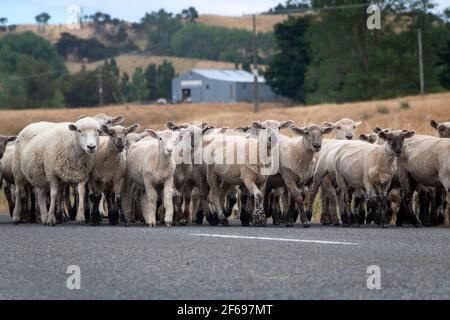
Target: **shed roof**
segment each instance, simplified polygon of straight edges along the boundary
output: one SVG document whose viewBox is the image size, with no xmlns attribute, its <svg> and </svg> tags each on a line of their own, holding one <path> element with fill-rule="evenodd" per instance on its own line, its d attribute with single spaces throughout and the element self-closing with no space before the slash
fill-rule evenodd
<svg viewBox="0 0 450 320">
<path fill-rule="evenodd" d="M 192 69 L 191 71 L 209 79 L 233 82 L 247 83 L 251 83 L 254 81 L 252 73 L 243 70 L 227 69 Z M 264 77 L 260 76 L 259 75 L 258 80 L 259 83 L 264 83 L 265 81 Z"/>
</svg>

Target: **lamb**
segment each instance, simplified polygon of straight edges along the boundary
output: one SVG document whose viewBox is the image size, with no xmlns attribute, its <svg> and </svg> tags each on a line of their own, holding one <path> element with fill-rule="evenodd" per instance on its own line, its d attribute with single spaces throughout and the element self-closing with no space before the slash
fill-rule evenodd
<svg viewBox="0 0 450 320">
<path fill-rule="evenodd" d="M 337 215 L 337 206 L 336 193 L 332 184 L 329 178 L 326 176 L 322 182 L 321 189 L 321 198 L 320 196 L 322 207 L 321 220 L 322 224 L 326 225 L 330 224 L 339 225 L 339 219 Z M 348 118 L 344 118 L 334 123 L 325 122 L 325 125 L 329 126 L 334 127 L 335 139 L 340 140 L 353 140 L 354 134 L 357 127 L 361 125 L 362 121 L 356 122 Z M 356 202 L 361 203 L 362 199 L 358 191 L 358 196 L 354 197 Z M 320 153 L 318 155 L 320 158 Z"/>
<path fill-rule="evenodd" d="M 436 129 L 437 133 L 437 136 L 441 138 L 450 138 L 450 118 L 448 121 L 440 124 L 434 120 L 431 120 L 430 123 L 433 128 Z"/>
<path fill-rule="evenodd" d="M 16 144 L 16 149 L 13 170 L 16 184 L 15 197 L 15 206 L 12 221 L 19 224 L 25 186 L 30 184 L 37 189 L 38 199 L 42 224 L 56 225 L 55 210 L 62 211 L 63 195 L 64 186 L 68 184 L 77 184 L 86 181 L 94 165 L 94 155 L 97 150 L 100 127 L 97 121 L 92 118 L 86 117 L 68 125 L 64 123 L 57 124 L 39 123 L 29 125 L 20 132 Z M 47 193 L 50 189 L 51 202 L 48 212 L 46 204 Z M 55 208 L 58 202 L 60 208 Z"/>
<path fill-rule="evenodd" d="M 304 185 L 311 177 L 313 173 L 314 163 L 314 155 L 322 149 L 322 138 L 324 134 L 328 134 L 332 132 L 334 127 L 324 123 L 323 125 L 310 124 L 304 127 L 300 128 L 294 126 L 290 128 L 294 133 L 301 137 L 290 138 L 280 134 L 280 174 L 291 196 L 295 203 L 300 215 L 300 219 L 303 227 L 309 227 L 309 220 L 304 210 L 304 201 L 302 193 L 299 187 Z M 293 212 L 289 209 L 287 217 L 287 226 L 292 226 L 294 221 Z"/>
<path fill-rule="evenodd" d="M 262 203 L 266 182 L 268 177 L 265 173 L 265 165 L 259 155 L 259 142 L 254 138 L 242 136 L 216 135 L 208 135 L 203 138 L 203 153 L 207 171 L 207 179 L 217 216 L 217 221 L 224 225 L 229 225 L 224 213 L 224 207 L 225 196 L 231 186 L 244 185 L 247 189 L 254 199 L 254 204 L 253 221 L 255 226 L 265 226 L 266 223 Z M 251 150 L 255 151 L 257 154 L 253 154 Z"/>
<path fill-rule="evenodd" d="M 201 159 L 201 149 L 199 148 L 201 145 L 203 132 L 211 128 L 207 123 L 203 123 L 196 125 L 187 124 L 179 125 L 169 121 L 166 125 L 168 129 L 174 131 L 189 130 L 191 143 L 189 149 L 185 150 L 184 145 L 179 145 L 175 151 L 179 159 L 183 159 L 187 161 L 178 161 L 176 164 L 176 169 L 174 175 L 174 215 L 181 225 L 191 224 L 193 219 L 190 211 L 190 207 L 193 189 L 196 187 L 201 197 L 205 197 L 207 193 L 206 186 L 202 178 L 197 169 L 201 164 L 195 162 L 196 153 L 200 161 Z M 185 201 L 184 210 L 182 213 L 183 199 Z M 185 154 L 186 151 L 190 154 Z"/>
<path fill-rule="evenodd" d="M 140 127 L 138 123 L 126 128 L 120 125 L 111 127 L 102 124 L 101 131 L 109 136 L 107 137 L 100 137 L 93 168 L 88 181 L 90 192 L 90 198 L 92 202 L 91 211 L 91 219 L 94 224 L 98 224 L 100 220 L 99 204 L 104 191 L 105 197 L 108 207 L 108 215 L 110 224 L 114 225 L 117 224 L 119 216 L 123 215 L 121 200 L 121 190 L 123 177 L 126 166 L 126 155 L 124 151 L 126 143 L 126 138 L 128 134 L 134 132 Z M 84 216 L 80 215 L 77 221 L 83 224 L 84 220 Z"/>
<path fill-rule="evenodd" d="M 388 223 L 386 214 L 387 208 L 387 194 L 393 177 L 397 170 L 397 162 L 402 153 L 404 140 L 415 135 L 415 131 L 407 131 L 395 130 L 389 132 L 381 131 L 377 134 L 387 142 L 383 145 L 373 144 L 369 144 L 359 141 L 336 141 L 328 143 L 323 150 L 313 176 L 313 185 L 309 196 L 310 200 L 308 210 L 312 210 L 312 203 L 323 178 L 328 175 L 339 187 L 339 195 L 341 215 L 347 215 L 346 226 L 355 221 L 357 225 L 350 207 L 351 197 L 352 191 L 358 189 L 364 189 L 366 194 L 369 205 L 371 211 L 376 210 L 380 216 L 380 220 L 384 229 Z"/>
<path fill-rule="evenodd" d="M 158 188 L 162 186 L 163 200 L 165 211 L 164 223 L 169 227 L 173 224 L 173 190 L 174 174 L 176 166 L 173 154 L 174 149 L 183 139 L 189 135 L 189 131 L 185 130 L 177 132 L 168 130 L 162 131 L 156 131 L 149 129 L 145 129 L 149 137 L 132 145 L 128 151 L 128 156 L 122 192 L 126 198 L 131 199 L 130 191 L 133 183 L 140 187 L 144 187 L 145 191 L 144 195 L 141 199 L 141 205 L 145 222 L 151 227 L 156 227 L 156 209 L 158 194 Z M 127 206 L 124 205 L 124 218 L 128 222 L 130 214 L 130 201 L 127 201 Z"/>
</svg>

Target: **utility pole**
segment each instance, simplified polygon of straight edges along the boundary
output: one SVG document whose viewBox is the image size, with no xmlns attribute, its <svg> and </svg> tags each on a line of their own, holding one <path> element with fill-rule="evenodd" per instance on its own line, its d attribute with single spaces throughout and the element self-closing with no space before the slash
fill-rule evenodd
<svg viewBox="0 0 450 320">
<path fill-rule="evenodd" d="M 102 71 L 100 70 L 98 74 L 99 82 L 98 81 L 99 89 L 98 87 L 99 97 L 99 105 L 102 106 L 103 104 L 103 86 Z"/>
<path fill-rule="evenodd" d="M 422 40 L 422 36 L 421 29 L 418 29 L 418 51 L 419 67 L 420 87 L 420 91 L 421 95 L 424 95 L 425 94 L 424 81 L 423 62 Z"/>
<path fill-rule="evenodd" d="M 259 102 L 259 90 L 258 75 L 257 54 L 256 33 L 256 16 L 257 15 L 253 14 L 253 27 L 252 44 L 253 58 L 253 62 L 254 88 L 254 112 L 257 113 L 260 111 Z"/>
</svg>

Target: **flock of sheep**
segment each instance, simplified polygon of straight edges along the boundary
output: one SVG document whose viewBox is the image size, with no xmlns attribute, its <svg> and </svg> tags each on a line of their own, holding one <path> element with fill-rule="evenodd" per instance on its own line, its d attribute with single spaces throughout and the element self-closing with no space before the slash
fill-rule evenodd
<svg viewBox="0 0 450 320">
<path fill-rule="evenodd" d="M 168 225 L 202 224 L 205 217 L 211 225 L 228 224 L 228 218 L 234 213 L 241 221 L 242 225 L 265 226 L 268 217 L 272 217 L 273 224 L 293 225 L 299 217 L 302 225 L 308 227 L 312 216 L 314 200 L 320 189 L 322 224 L 355 225 L 375 223 L 385 228 L 390 223 L 409 223 L 413 225 L 449 223 L 450 171 L 450 122 L 440 123 L 431 120 L 431 126 L 436 129 L 437 136 L 416 135 L 414 131 L 375 128 L 373 133 L 361 134 L 358 140 L 353 140 L 356 128 L 361 124 L 350 119 L 298 127 L 291 121 L 254 121 L 247 128 L 217 128 L 207 123 L 181 124 L 167 122 L 167 130 L 159 131 L 148 129 L 141 133 L 136 133 L 140 125 L 121 126 L 124 117 L 99 114 L 93 117 L 81 117 L 72 123 L 39 122 L 28 125 L 16 136 L 0 136 L 0 174 L 13 222 L 29 221 L 52 225 L 69 220 L 97 225 L 106 217 L 113 224 L 141 221 L 154 228 L 158 223 Z M 291 130 L 295 137 L 280 134 L 280 130 Z M 334 139 L 323 138 L 333 133 Z"/>
</svg>

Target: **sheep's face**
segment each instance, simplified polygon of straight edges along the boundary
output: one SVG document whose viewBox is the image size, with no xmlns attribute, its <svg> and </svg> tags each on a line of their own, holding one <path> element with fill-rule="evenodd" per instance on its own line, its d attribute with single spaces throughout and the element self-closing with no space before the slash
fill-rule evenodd
<svg viewBox="0 0 450 320">
<path fill-rule="evenodd" d="M 102 126 L 102 131 L 107 134 L 118 152 L 122 152 L 126 146 L 127 138 L 126 138 L 129 133 L 133 133 L 134 132 L 139 128 L 139 124 L 133 124 L 132 126 L 125 128 L 123 126 L 119 126 L 109 127 L 105 125 Z"/>
<path fill-rule="evenodd" d="M 437 135 L 441 138 L 450 138 L 450 120 L 446 122 L 440 124 L 433 120 L 431 120 L 430 125 L 437 131 Z"/>
<path fill-rule="evenodd" d="M 4 153 L 8 142 L 15 141 L 17 137 L 18 136 L 6 136 L 0 135 L 0 159 L 3 158 Z"/>
<path fill-rule="evenodd" d="M 177 125 L 174 123 L 170 121 L 166 122 L 166 127 L 170 130 L 177 132 L 179 132 L 184 129 L 189 131 L 190 137 L 190 143 L 191 151 L 193 151 L 199 147 L 201 145 L 202 141 L 202 137 L 204 133 L 205 132 L 213 128 L 213 127 L 208 124 L 207 122 L 199 124 L 193 124 L 195 125 L 189 124 Z"/>
<path fill-rule="evenodd" d="M 359 137 L 360 140 L 371 144 L 375 143 L 377 140 L 377 135 L 375 133 L 371 133 L 369 134 L 361 134 Z"/>
<path fill-rule="evenodd" d="M 333 131 L 334 127 L 327 123 L 323 123 L 325 124 L 319 125 L 311 124 L 301 128 L 297 127 L 291 127 L 291 129 L 294 133 L 298 135 L 303 136 L 303 141 L 307 148 L 314 152 L 318 152 L 321 150 L 322 142 L 322 138 L 323 134 L 327 134 Z"/>
<path fill-rule="evenodd" d="M 258 121 L 253 121 L 250 126 L 236 128 L 236 130 L 241 130 L 250 135 L 250 137 L 259 138 L 260 132 L 264 132 L 267 136 L 267 144 L 270 146 L 276 145 L 278 141 L 279 130 L 293 126 L 294 122 L 291 120 L 282 121 L 272 120 L 267 120 L 262 122 Z"/>
<path fill-rule="evenodd" d="M 98 138 L 101 131 L 100 126 L 93 118 L 84 118 L 79 120 L 75 123 L 69 125 L 69 130 L 73 131 L 79 144 L 83 150 L 87 153 L 92 154 L 97 151 L 98 142 Z"/>
<path fill-rule="evenodd" d="M 403 149 L 404 141 L 407 138 L 411 138 L 415 133 L 414 131 L 402 130 L 382 130 L 378 132 L 378 136 L 385 141 L 386 141 L 386 144 L 395 156 L 399 158 L 402 153 Z"/>
<path fill-rule="evenodd" d="M 159 152 L 169 157 L 171 156 L 176 146 L 184 139 L 189 135 L 189 131 L 185 129 L 178 131 L 164 130 L 166 131 L 155 131 L 150 129 L 146 129 L 147 134 L 152 137 L 158 140 Z"/>
<path fill-rule="evenodd" d="M 333 126 L 336 135 L 336 139 L 343 140 L 351 140 L 353 139 L 356 128 L 362 123 L 360 122 L 354 122 L 353 120 L 346 118 L 343 119 L 338 121 L 334 123 L 327 123 L 329 122 L 323 123 L 329 126 Z"/>
</svg>

